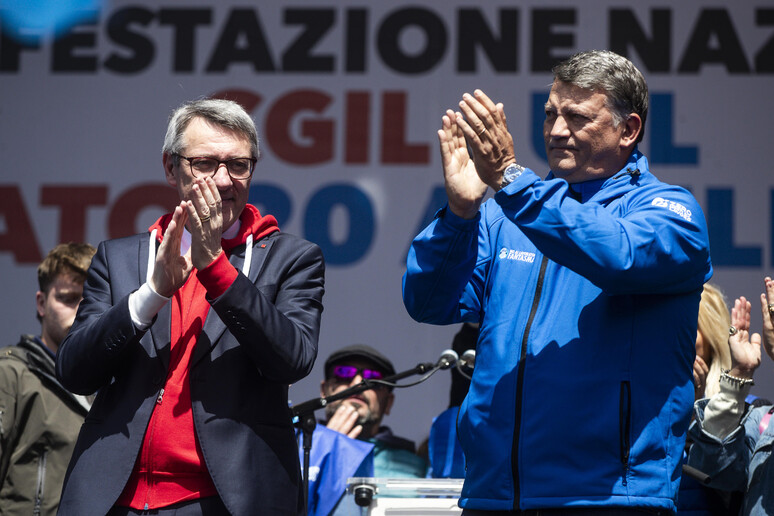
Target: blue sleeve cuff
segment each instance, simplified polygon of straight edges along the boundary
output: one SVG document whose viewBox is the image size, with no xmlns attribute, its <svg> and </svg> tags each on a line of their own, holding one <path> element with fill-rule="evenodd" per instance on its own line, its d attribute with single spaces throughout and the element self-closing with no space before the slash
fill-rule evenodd
<svg viewBox="0 0 774 516">
<path fill-rule="evenodd" d="M 476 231 L 481 217 L 481 213 L 480 209 L 476 216 L 471 219 L 465 219 L 454 214 L 449 208 L 448 204 L 436 212 L 435 218 L 441 220 L 446 224 L 459 231 Z"/>
<path fill-rule="evenodd" d="M 509 196 L 516 194 L 529 187 L 541 179 L 535 172 L 528 168 L 525 168 L 524 172 L 520 175 L 512 182 L 495 194 L 494 198 L 497 203 L 500 204 Z"/>
</svg>

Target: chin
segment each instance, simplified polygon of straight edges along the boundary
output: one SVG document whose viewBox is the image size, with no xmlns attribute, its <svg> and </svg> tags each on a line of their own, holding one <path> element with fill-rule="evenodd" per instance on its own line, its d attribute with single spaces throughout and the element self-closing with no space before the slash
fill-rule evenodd
<svg viewBox="0 0 774 516">
<path fill-rule="evenodd" d="M 556 177 L 563 178 L 573 174 L 576 170 L 575 163 L 564 163 L 562 159 L 559 161 L 549 162 L 550 168 Z"/>
</svg>

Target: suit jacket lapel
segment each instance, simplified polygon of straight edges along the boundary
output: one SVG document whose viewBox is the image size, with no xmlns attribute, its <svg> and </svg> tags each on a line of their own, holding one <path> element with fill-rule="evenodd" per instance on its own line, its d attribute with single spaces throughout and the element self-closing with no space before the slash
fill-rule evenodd
<svg viewBox="0 0 774 516">
<path fill-rule="evenodd" d="M 191 363 L 192 367 L 207 354 L 218 342 L 227 328 L 214 309 L 210 306 L 201 334 L 197 340 Z M 262 268 L 274 238 L 263 238 L 254 244 L 248 277 L 253 284 L 255 284 Z M 245 256 L 245 246 L 241 245 L 234 249 L 228 260 L 238 271 L 242 272 Z"/>
</svg>

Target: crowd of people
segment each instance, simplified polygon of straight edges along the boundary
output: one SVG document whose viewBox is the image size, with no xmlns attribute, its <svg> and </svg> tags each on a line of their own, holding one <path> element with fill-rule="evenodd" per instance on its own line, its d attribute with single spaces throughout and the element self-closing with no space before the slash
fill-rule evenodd
<svg viewBox="0 0 774 516">
<path fill-rule="evenodd" d="M 324 260 L 319 246 L 280 231 L 275 218 L 247 202 L 259 150 L 255 123 L 241 106 L 229 100 L 203 99 L 185 103 L 171 114 L 162 150 L 163 177 L 178 194 L 180 203 L 141 234 L 102 242 L 96 249 L 84 244 L 57 245 L 39 267 L 36 299 L 41 331 L 0 352 L 0 513 L 82 515 L 358 514 L 344 490 L 347 476 L 404 477 L 465 476 L 459 503 L 464 516 L 525 515 L 567 516 L 718 513 L 767 514 L 774 512 L 772 403 L 747 398 L 763 349 L 774 360 L 774 281 L 766 276 L 761 300 L 762 332 L 753 332 L 752 302 L 737 297 L 730 313 L 722 293 L 709 282 L 712 272 L 706 223 L 698 202 L 686 189 L 656 179 L 640 147 L 648 112 L 648 85 L 639 70 L 627 59 L 610 51 L 587 51 L 558 63 L 545 107 L 543 134 L 550 169 L 543 178 L 517 160 L 503 105 L 477 89 L 444 114 L 438 136 L 448 203 L 410 245 L 402 297 L 409 316 L 426 324 L 461 324 L 454 348 L 476 348 L 476 367 L 471 379 L 454 377 L 448 412 L 439 416 L 424 447 L 396 435 L 383 423 L 397 399 L 387 379 L 396 371 L 386 352 L 364 344 L 347 345 L 326 357 L 320 397 L 332 397 L 367 380 L 368 388 L 326 405 L 313 437 L 309 471 L 301 472 L 302 445 L 288 405 L 288 386 L 309 374 L 317 356 L 324 287 Z"/>
</svg>

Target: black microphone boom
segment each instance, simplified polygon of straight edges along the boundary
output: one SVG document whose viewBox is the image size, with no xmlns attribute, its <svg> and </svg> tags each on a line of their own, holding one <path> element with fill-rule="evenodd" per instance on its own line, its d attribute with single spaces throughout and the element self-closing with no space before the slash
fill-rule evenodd
<svg viewBox="0 0 774 516">
<path fill-rule="evenodd" d="M 369 379 L 365 379 L 356 385 L 333 394 L 326 397 L 315 398 L 292 406 L 291 409 L 294 416 L 300 416 L 306 413 L 311 412 L 324 407 L 328 404 L 351 396 L 386 383 L 394 383 L 406 377 L 419 374 L 423 374 L 436 366 L 429 363 L 421 363 L 413 368 L 391 376 L 386 377 L 376 382 Z"/>
</svg>

